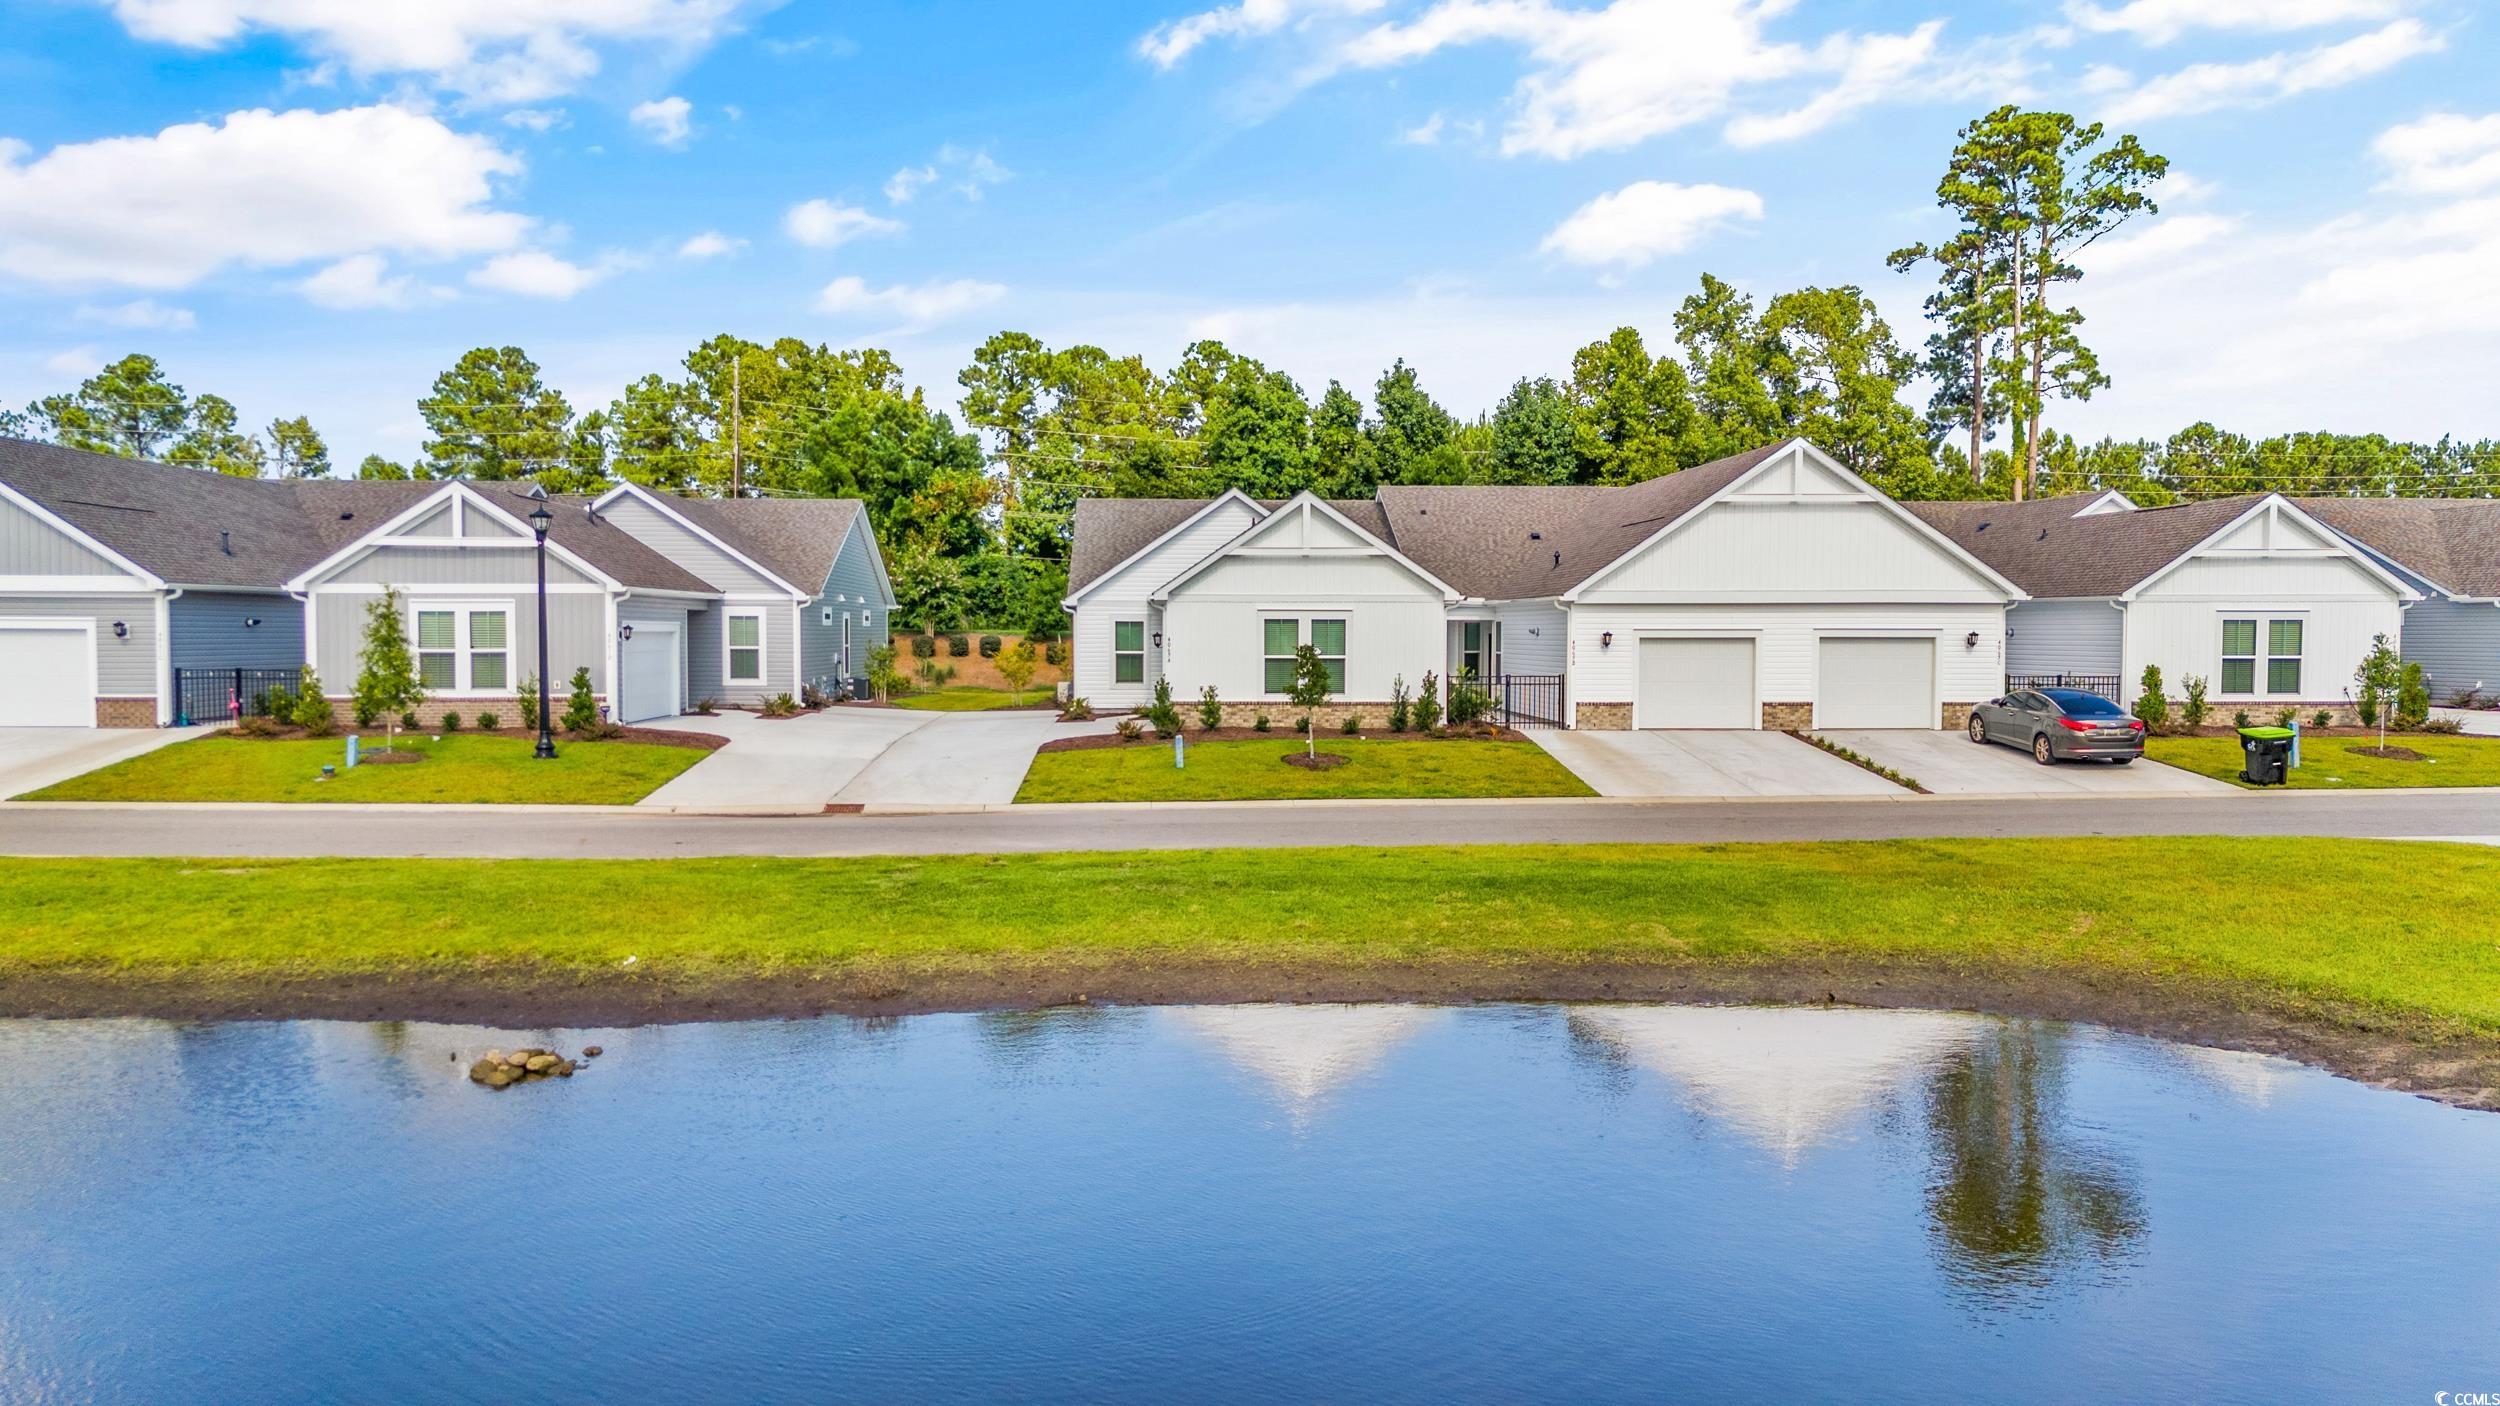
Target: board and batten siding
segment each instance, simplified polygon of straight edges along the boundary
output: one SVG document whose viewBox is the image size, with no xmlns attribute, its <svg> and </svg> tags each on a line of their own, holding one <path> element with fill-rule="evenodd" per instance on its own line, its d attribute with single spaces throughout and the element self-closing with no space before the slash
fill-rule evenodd
<svg viewBox="0 0 2500 1406">
<path fill-rule="evenodd" d="M 89 621 L 95 625 L 97 693 L 99 697 L 157 697 L 159 689 L 157 662 L 157 598 L 154 592 L 123 595 L 0 595 L 0 618 Z M 112 628 L 117 621 L 127 626 L 126 638 L 116 638 Z"/>
<path fill-rule="evenodd" d="M 2337 702 L 2344 697 L 2358 666 L 2378 635 L 2401 640 L 2404 611 L 2393 587 L 2343 552 L 2285 555 L 2274 553 L 2302 546 L 2280 530 L 2299 526 L 2286 522 L 2269 535 L 2225 540 L 2141 588 L 2125 614 L 2123 685 L 2132 694 L 2147 665 L 2160 667 L 2167 691 L 2177 696 L 2188 676 L 2207 678 L 2214 702 Z M 2260 664 L 2255 671 L 2256 694 L 2226 694 L 2221 679 L 2222 622 L 2226 619 L 2302 619 L 2302 685 L 2296 694 L 2267 693 L 2263 652 L 2267 627 L 2259 625 Z"/>
<path fill-rule="evenodd" d="M 59 576 L 93 576 L 128 577 L 128 572 L 12 501 L 0 498 L 0 576 L 38 577 Z"/>
<path fill-rule="evenodd" d="M 1264 622 L 1271 618 L 1334 618 L 1347 620 L 1344 702 L 1381 702 L 1389 699 L 1392 680 L 1402 675 L 1412 690 L 1425 672 L 1444 669 L 1445 607 L 1440 591 L 1385 555 L 1338 557 L 1233 557 L 1220 561 L 1172 593 L 1162 613 L 1164 669 L 1177 698 L 1188 699 L 1210 684 L 1225 701 L 1281 701 L 1285 695 L 1264 688 Z M 1298 637 L 1309 642 L 1307 622 Z"/>
<path fill-rule="evenodd" d="M 786 603 L 790 594 L 767 577 L 638 498 L 623 494 L 599 509 L 599 516 L 687 572 L 728 594 L 779 594 Z"/>
<path fill-rule="evenodd" d="M 1939 701 L 1944 704 L 1982 702 L 2000 694 L 2003 684 L 2004 606 L 1999 604 L 1900 605 L 1789 604 L 1661 605 L 1579 603 L 1570 612 L 1570 699 L 1573 704 L 1633 703 L 1637 699 L 1639 642 L 1642 637 L 1733 636 L 1756 639 L 1757 697 L 1761 703 L 1810 703 L 1817 698 L 1820 640 L 1834 635 L 1874 634 L 1918 636 L 1935 639 Z M 1975 647 L 1964 644 L 1971 634 L 1979 636 Z M 1612 631 L 1611 646 L 1602 637 Z"/>
<path fill-rule="evenodd" d="M 408 587 L 478 585 L 535 586 L 537 568 L 535 551 L 518 547 L 401 547 L 378 545 L 319 579 L 320 586 L 366 584 Z M 594 579 L 550 552 L 546 561 L 549 586 L 597 585 Z"/>
<path fill-rule="evenodd" d="M 2061 674 L 2119 676 L 2123 672 L 2123 613 L 2105 598 L 2033 600 L 2015 603 L 2007 610 L 2006 675 L 2018 677 Z"/>
<path fill-rule="evenodd" d="M 189 590 L 169 603 L 171 666 L 180 669 L 293 669 L 305 659 L 302 606 L 288 596 Z"/>
<path fill-rule="evenodd" d="M 549 594 L 549 689 L 560 696 L 577 667 L 590 668 L 594 692 L 608 693 L 608 598 L 603 592 L 575 592 Z M 313 661 L 326 694 L 337 698 L 351 694 L 361 661 L 368 605 L 380 595 L 379 591 L 315 590 L 311 615 Z M 486 591 L 430 590 L 418 594 L 401 593 L 413 647 L 413 613 L 430 601 L 505 605 L 510 612 L 513 690 L 503 691 L 508 696 L 537 671 L 537 595 Z"/>
<path fill-rule="evenodd" d="M 2406 660 L 2421 664 L 2435 701 L 2442 702 L 2463 689 L 2486 693 L 2500 691 L 2500 605 L 2487 601 L 2457 601 L 2444 599 L 2428 599 L 2412 605 L 2404 612 L 2401 651 Z"/>
<path fill-rule="evenodd" d="M 1260 516 L 1245 502 L 1232 499 L 1123 567 L 1098 580 L 1079 603 L 1072 621 L 1072 695 L 1088 699 L 1098 710 L 1133 708 L 1149 702 L 1160 667 L 1153 636 L 1162 631 L 1161 612 L 1150 608 L 1150 598 L 1156 591 L 1258 522 Z M 1114 683 L 1114 624 L 1123 620 L 1144 621 L 1147 645 L 1144 678 L 1137 684 Z"/>
</svg>

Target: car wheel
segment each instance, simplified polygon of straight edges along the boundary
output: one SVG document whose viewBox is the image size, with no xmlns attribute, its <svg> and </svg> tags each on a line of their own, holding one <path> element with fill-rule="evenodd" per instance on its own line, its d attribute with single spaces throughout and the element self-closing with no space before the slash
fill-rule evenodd
<svg viewBox="0 0 2500 1406">
<path fill-rule="evenodd" d="M 2044 732 L 2035 736 L 2031 751 L 2036 763 L 2045 766 L 2052 765 L 2055 760 L 2050 740 Z"/>
<path fill-rule="evenodd" d="M 1974 713 L 1969 720 L 1967 730 L 1970 741 L 1983 745 L 1989 741 L 1986 724 L 1980 716 Z"/>
</svg>

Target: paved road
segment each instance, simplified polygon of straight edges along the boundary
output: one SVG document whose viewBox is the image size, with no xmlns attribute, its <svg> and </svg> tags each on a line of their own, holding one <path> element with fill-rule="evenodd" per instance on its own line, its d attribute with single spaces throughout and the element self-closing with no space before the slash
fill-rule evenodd
<svg viewBox="0 0 2500 1406">
<path fill-rule="evenodd" d="M 1906 798 L 1896 800 L 1355 802 L 1017 808 L 960 814 L 727 817 L 614 810 L 477 807 L 102 807 L 0 803 L 0 855 L 58 855 L 614 857 L 638 858 L 722 855 L 816 856 L 1307 845 L 1391 846 L 1462 843 L 1746 842 L 1909 837 L 2209 834 L 2484 839 L 2500 835 L 2500 790 L 2237 793 L 2226 797 L 2078 797 L 2061 801 Z"/>
</svg>

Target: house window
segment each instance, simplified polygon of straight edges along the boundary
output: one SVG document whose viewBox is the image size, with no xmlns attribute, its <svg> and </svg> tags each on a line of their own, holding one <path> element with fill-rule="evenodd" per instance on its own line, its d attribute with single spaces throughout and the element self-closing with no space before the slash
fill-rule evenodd
<svg viewBox="0 0 2500 1406">
<path fill-rule="evenodd" d="M 1114 682 L 1122 684 L 1143 683 L 1145 678 L 1145 625 L 1143 621 L 1119 621 L 1114 623 Z"/>
<path fill-rule="evenodd" d="M 2267 693 L 2279 695 L 2296 695 L 2301 693 L 2304 622 L 2298 619 L 2268 621 Z"/>
<path fill-rule="evenodd" d="M 1301 621 L 1289 618 L 1263 620 L 1264 692 L 1275 696 L 1290 693 L 1293 687 L 1295 659 L 1301 639 Z M 1346 621 L 1342 619 L 1314 619 L 1309 622 L 1309 642 L 1325 665 L 1332 693 L 1345 692 Z"/>
<path fill-rule="evenodd" d="M 1299 621 L 1294 619 L 1270 619 L 1263 621 L 1264 641 L 1264 692 L 1277 696 L 1288 693 L 1292 690 L 1295 655 L 1299 640 Z"/>
<path fill-rule="evenodd" d="M 1472 675 L 1484 679 L 1499 670 L 1499 624 L 1494 622 L 1468 622 L 1462 624 L 1460 670 L 1461 676 Z"/>
<path fill-rule="evenodd" d="M 726 615 L 727 680 L 732 683 L 761 683 L 764 677 L 763 614 L 759 611 L 733 611 Z"/>
<path fill-rule="evenodd" d="M 2247 695 L 2255 693 L 2255 666 L 2257 621 L 2250 619 L 2227 619 L 2222 622 L 2223 631 L 2221 669 L 2221 691 L 2227 695 Z"/>
<path fill-rule="evenodd" d="M 416 659 L 419 682 L 428 690 L 441 692 L 504 691 L 510 687 L 509 656 L 509 612 L 501 607 L 457 606 L 415 610 Z"/>
<path fill-rule="evenodd" d="M 830 628 L 834 623 L 835 612 L 831 606 L 822 606 L 820 610 L 820 625 Z"/>
</svg>

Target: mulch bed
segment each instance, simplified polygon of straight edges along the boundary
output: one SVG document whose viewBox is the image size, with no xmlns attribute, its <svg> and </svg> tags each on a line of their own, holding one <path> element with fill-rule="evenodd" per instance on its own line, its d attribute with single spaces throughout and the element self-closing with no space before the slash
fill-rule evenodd
<svg viewBox="0 0 2500 1406">
<path fill-rule="evenodd" d="M 2364 737 L 2375 739 L 2379 734 L 2377 727 L 2333 726 L 2322 728 L 2311 725 L 2304 719 L 2299 730 L 2304 738 L 2329 737 L 2341 738 Z M 2207 725 L 2191 731 L 2174 727 L 2155 732 L 2154 737 L 2237 738 L 2237 726 L 2227 723 L 2220 725 Z M 2252 726 L 2275 726 L 2272 716 L 2252 716 Z M 2457 735 L 2443 730 L 2421 729 L 2419 735 Z M 2401 735 L 2392 726 L 2388 731 L 2391 737 Z"/>
<path fill-rule="evenodd" d="M 1327 753 L 1308 754 L 1302 753 L 1288 753 L 1281 760 L 1287 765 L 1313 771 L 1327 771 L 1346 765 L 1349 759 L 1342 755 Z"/>
<path fill-rule="evenodd" d="M 601 741 L 618 741 L 712 751 L 728 744 L 729 738 L 715 734 L 630 726 L 618 728 L 611 736 L 600 738 L 577 738 L 560 729 L 554 734 L 558 743 L 585 743 Z M 224 735 L 253 740 L 283 741 L 311 739 L 313 735 L 301 727 L 287 726 L 260 733 L 228 729 Z M 491 730 L 469 727 L 452 734 L 429 734 L 422 730 L 402 730 L 402 737 L 429 735 L 473 735 L 527 739 L 535 736 L 535 730 L 512 727 Z M 352 732 L 372 743 L 380 734 L 343 728 L 330 734 L 328 740 L 342 740 Z M 360 748 L 360 765 L 393 755 L 387 752 Z M 402 753 L 392 759 L 403 761 L 423 760 L 422 754 Z"/>
<path fill-rule="evenodd" d="M 357 760 L 359 765 L 391 765 L 417 763 L 427 760 L 425 755 L 417 752 L 382 749 L 367 751 L 360 748 Z"/>
<path fill-rule="evenodd" d="M 1487 726 L 1458 731 L 1393 733 L 1384 731 L 1355 734 L 1353 740 L 1376 740 L 1421 742 L 1528 741 L 1525 734 L 1512 729 Z M 1052 739 L 1036 749 L 1041 753 L 1092 750 L 1169 743 L 1169 738 L 1158 738 L 1150 730 L 1132 742 L 1114 733 L 1082 735 Z M 1299 740 L 1301 736 L 1288 725 L 1264 732 L 1248 727 L 1228 727 L 1212 729 L 1186 728 L 1184 734 L 1191 746 L 1204 742 Z M 1320 736 L 1334 740 L 1348 735 L 1322 727 Z"/>
<path fill-rule="evenodd" d="M 2430 760 L 2425 754 L 2405 747 L 2390 744 L 2386 746 L 2358 747 L 2347 749 L 2348 754 L 2387 760 L 2411 762 Z"/>
</svg>

